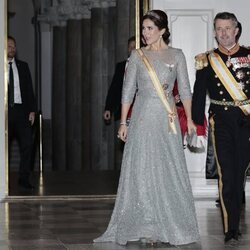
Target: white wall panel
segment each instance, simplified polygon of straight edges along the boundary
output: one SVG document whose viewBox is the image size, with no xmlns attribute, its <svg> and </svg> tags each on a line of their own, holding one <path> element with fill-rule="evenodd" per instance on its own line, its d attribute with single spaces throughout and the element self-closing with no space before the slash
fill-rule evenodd
<svg viewBox="0 0 250 250">
<path fill-rule="evenodd" d="M 212 10 L 181 10 L 164 10 L 167 12 L 169 19 L 169 26 L 171 34 L 171 45 L 174 47 L 181 48 L 183 51 L 186 57 L 188 68 L 190 82 L 192 89 L 195 78 L 194 55 L 210 49 L 213 45 L 213 29 L 212 24 L 213 14 Z"/>
<path fill-rule="evenodd" d="M 250 29 L 249 15 L 250 5 L 250 1 L 242 0 L 186 0 L 150 0 L 150 8 L 153 9 L 170 10 L 175 9 L 198 10 L 213 10 L 215 16 L 216 13 L 226 11 L 235 13 L 238 19 L 242 23 L 243 29 L 243 33 L 240 40 L 241 44 L 250 45 L 250 32 L 248 32 Z M 185 29 L 185 27 L 182 28 Z"/>
</svg>

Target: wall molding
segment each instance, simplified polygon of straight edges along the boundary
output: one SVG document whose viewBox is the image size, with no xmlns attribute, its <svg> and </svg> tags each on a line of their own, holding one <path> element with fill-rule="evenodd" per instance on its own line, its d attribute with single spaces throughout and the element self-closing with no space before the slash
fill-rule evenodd
<svg viewBox="0 0 250 250">
<path fill-rule="evenodd" d="M 205 24 L 207 28 L 206 30 L 207 46 L 208 44 L 207 49 L 208 49 L 212 48 L 214 44 L 213 27 L 213 21 L 214 11 L 211 9 L 203 10 L 205 9 L 192 9 L 194 10 L 188 9 L 171 9 L 169 10 L 165 10 L 168 15 L 170 32 L 174 32 L 173 27 L 173 23 L 178 22 L 180 18 L 199 17 L 201 21 Z"/>
<path fill-rule="evenodd" d="M 116 5 L 116 1 L 114 0 L 78 0 L 58 0 L 56 1 L 54 0 L 52 4 L 52 5 L 47 6 L 48 2 L 45 2 L 45 6 L 44 4 L 41 8 L 42 12 L 38 17 L 38 21 L 42 22 L 47 23 L 53 26 L 66 26 L 67 22 L 67 20 L 72 19 L 77 20 L 86 19 L 90 19 L 91 17 L 91 9 L 94 8 L 104 8 L 115 7 Z"/>
</svg>

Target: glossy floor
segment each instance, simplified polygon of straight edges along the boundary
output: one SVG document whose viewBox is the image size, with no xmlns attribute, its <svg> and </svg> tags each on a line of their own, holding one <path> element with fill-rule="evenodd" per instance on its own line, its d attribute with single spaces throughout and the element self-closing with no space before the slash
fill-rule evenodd
<svg viewBox="0 0 250 250">
<path fill-rule="evenodd" d="M 92 240 L 104 231 L 109 221 L 114 203 L 113 199 L 105 200 L 94 200 L 72 199 L 61 198 L 60 200 L 8 200 L 0 203 L 0 250 L 8 249 L 19 250 L 51 249 L 52 250 L 60 249 L 81 250 L 96 249 L 100 250 L 141 249 L 176 249 L 176 247 L 165 244 L 159 244 L 153 247 L 137 242 L 132 242 L 125 246 L 120 246 L 112 243 L 98 244 L 93 244 Z M 201 237 L 201 242 L 184 246 L 179 246 L 178 249 L 212 249 L 216 250 L 223 249 L 250 249 L 250 198 L 247 198 L 246 204 L 243 209 L 241 226 L 242 236 L 239 242 L 228 245 L 224 245 L 220 212 L 220 208 L 216 206 L 214 198 L 210 199 L 195 199 L 198 220 Z"/>
</svg>

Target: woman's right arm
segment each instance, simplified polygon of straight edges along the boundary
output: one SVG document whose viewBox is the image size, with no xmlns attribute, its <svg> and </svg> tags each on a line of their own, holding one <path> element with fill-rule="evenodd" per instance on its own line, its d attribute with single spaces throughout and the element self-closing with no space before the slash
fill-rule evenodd
<svg viewBox="0 0 250 250">
<path fill-rule="evenodd" d="M 127 122 L 126 122 L 129 109 L 131 105 L 132 104 L 122 104 L 121 116 L 121 120 L 120 125 L 118 132 L 118 136 L 121 140 L 125 142 L 127 137 Z"/>
<path fill-rule="evenodd" d="M 121 100 L 122 106 L 121 115 L 120 126 L 118 131 L 118 135 L 119 137 L 122 141 L 126 141 L 127 135 L 127 124 L 126 126 L 127 117 L 129 110 L 130 107 L 133 102 L 134 97 L 136 90 L 137 67 L 137 63 L 138 57 L 137 53 L 134 49 L 131 54 L 127 68 L 125 74 L 122 93 L 122 102 Z"/>
</svg>

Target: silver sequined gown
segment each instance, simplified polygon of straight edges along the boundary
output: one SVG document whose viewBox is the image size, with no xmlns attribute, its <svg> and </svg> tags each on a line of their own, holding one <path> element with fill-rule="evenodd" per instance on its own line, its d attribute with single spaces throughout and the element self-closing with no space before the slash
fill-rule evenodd
<svg viewBox="0 0 250 250">
<path fill-rule="evenodd" d="M 138 53 L 133 50 L 128 66 L 122 94 L 122 103 L 131 103 L 133 99 L 136 89 L 138 89 L 127 137 L 127 141 L 125 145 L 118 191 L 114 209 L 108 228 L 102 236 L 94 240 L 94 242 L 106 242 L 110 241 L 125 245 L 127 241 L 146 238 L 176 245 L 191 243 L 199 240 L 199 235 L 191 187 L 187 170 L 178 118 L 176 122 L 178 134 L 170 133 L 166 111 L 153 86 L 148 73 Z M 153 66 L 172 106 L 174 102 L 172 92 L 175 80 L 177 78 L 180 96 L 182 100 L 191 98 L 191 94 L 185 58 L 181 50 L 170 47 L 160 52 L 143 50 Z"/>
</svg>

